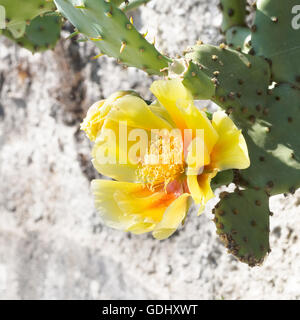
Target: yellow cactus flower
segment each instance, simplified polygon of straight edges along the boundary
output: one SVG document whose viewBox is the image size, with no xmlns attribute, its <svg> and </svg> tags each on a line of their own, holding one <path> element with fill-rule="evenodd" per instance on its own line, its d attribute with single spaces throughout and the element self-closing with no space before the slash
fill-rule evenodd
<svg viewBox="0 0 300 320">
<path fill-rule="evenodd" d="M 203 208 L 207 201 L 214 196 L 210 183 L 219 171 L 230 169 L 246 169 L 250 164 L 247 147 L 243 136 L 228 116 L 222 111 L 215 112 L 210 121 L 205 113 L 195 107 L 192 96 L 179 79 L 154 81 L 150 89 L 158 100 L 149 105 L 137 95 L 132 92 L 124 91 L 115 93 L 107 99 L 95 103 L 90 109 L 81 127 L 95 144 L 92 153 L 94 167 L 102 174 L 115 180 L 92 180 L 92 189 L 95 199 L 95 204 L 105 224 L 111 227 L 138 234 L 149 232 L 157 239 L 164 239 L 173 234 L 184 221 L 192 199 Z"/>
</svg>

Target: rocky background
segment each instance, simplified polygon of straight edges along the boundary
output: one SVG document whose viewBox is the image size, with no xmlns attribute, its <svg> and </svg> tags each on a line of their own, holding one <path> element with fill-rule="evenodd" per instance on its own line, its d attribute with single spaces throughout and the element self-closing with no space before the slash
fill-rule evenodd
<svg viewBox="0 0 300 320">
<path fill-rule="evenodd" d="M 90 162 L 90 145 L 87 138 L 79 131 L 79 125 L 88 107 L 96 100 L 106 97 L 115 90 L 126 89 L 136 89 L 147 99 L 151 98 L 148 88 L 152 81 L 146 74 L 131 68 L 125 70 L 113 60 L 105 57 L 95 61 L 90 59 L 99 52 L 91 45 L 63 39 L 54 51 L 34 55 L 5 39 L 0 37 L 0 299 L 300 299 L 300 192 L 288 197 L 280 196 L 272 198 L 271 209 L 275 214 L 271 219 L 271 246 L 273 250 L 261 267 L 250 268 L 229 255 L 216 236 L 211 210 L 218 199 L 213 199 L 199 218 L 192 209 L 184 227 L 171 238 L 162 242 L 152 239 L 151 235 L 135 236 L 104 227 L 94 209 L 89 181 L 97 176 Z M 170 55 L 180 53 L 198 39 L 215 44 L 221 41 L 218 29 L 221 19 L 216 0 L 152 0 L 148 5 L 132 13 L 135 24 L 142 31 L 149 30 L 148 39 L 152 40 L 155 34 L 157 47 Z M 64 38 L 69 33 L 65 29 Z"/>
</svg>

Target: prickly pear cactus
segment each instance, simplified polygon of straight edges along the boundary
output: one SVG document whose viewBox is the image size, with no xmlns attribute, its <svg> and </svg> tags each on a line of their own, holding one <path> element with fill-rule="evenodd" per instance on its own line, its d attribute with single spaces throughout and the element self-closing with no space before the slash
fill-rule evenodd
<svg viewBox="0 0 300 320">
<path fill-rule="evenodd" d="M 10 32 L 14 38 L 18 38 L 22 37 L 24 33 L 26 28 L 26 24 L 29 24 L 31 20 L 38 16 L 50 11 L 54 10 L 54 5 L 52 2 L 48 2 L 44 0 L 28 0 L 24 1 L 16 0 L 0 0 L 0 5 L 5 8 L 5 17 L 6 27 Z"/>
<path fill-rule="evenodd" d="M 214 210 L 217 232 L 229 251 L 242 261 L 252 266 L 261 264 L 269 251 L 269 197 L 276 194 L 293 192 L 300 187 L 300 154 L 299 131 L 300 115 L 299 111 L 300 91 L 300 43 L 299 30 L 295 30 L 292 25 L 294 7 L 298 4 L 296 0 L 260 0 L 251 7 L 256 11 L 255 23 L 249 28 L 246 23 L 247 0 L 221 0 L 219 7 L 223 14 L 222 28 L 226 41 L 218 47 L 204 44 L 200 42 L 185 51 L 183 59 L 171 60 L 161 54 L 139 34 L 123 12 L 139 3 L 147 1 L 120 1 L 88 0 L 54 0 L 58 9 L 77 29 L 88 40 L 93 41 L 103 54 L 114 57 L 124 64 L 142 69 L 150 74 L 162 74 L 167 71 L 170 77 L 180 77 L 184 85 L 189 89 L 196 99 L 211 99 L 227 112 L 234 121 L 243 131 L 248 147 L 252 165 L 248 169 L 234 172 L 230 171 L 217 175 L 212 182 L 213 188 L 233 182 L 237 185 L 234 193 L 223 194 L 219 203 Z"/>
<path fill-rule="evenodd" d="M 221 0 L 219 6 L 220 9 L 223 13 L 223 20 L 222 25 L 221 27 L 223 32 L 226 32 L 230 27 L 238 25 L 247 25 L 245 24 L 246 12 L 246 0 Z"/>
<path fill-rule="evenodd" d="M 253 26 L 247 27 L 247 0 L 221 0 L 219 7 L 223 14 L 223 22 L 221 28 L 227 42 L 217 46 L 208 45 L 198 41 L 196 45 L 185 50 L 182 59 L 171 59 L 163 55 L 138 32 L 125 12 L 149 1 L 147 0 L 134 0 L 130 1 L 114 0 L 54 0 L 57 10 L 77 28 L 74 34 L 81 36 L 83 41 L 92 41 L 102 51 L 98 56 L 105 54 L 128 66 L 132 66 L 153 74 L 180 78 L 196 99 L 210 99 L 224 109 L 242 130 L 248 146 L 251 163 L 249 169 L 221 172 L 212 180 L 213 189 L 233 182 L 236 186 L 234 193 L 221 193 L 221 199 L 214 210 L 217 233 L 231 254 L 235 255 L 239 260 L 253 266 L 261 264 L 270 250 L 269 241 L 269 197 L 280 193 L 294 193 L 300 186 L 300 141 L 299 137 L 300 109 L 300 28 L 293 26 L 295 8 L 299 6 L 298 0 L 259 0 L 251 6 L 256 11 Z M 30 0 L 22 2 L 23 10 L 18 10 L 20 0 L 0 0 L 0 4 L 5 8 L 6 25 L 5 35 L 17 38 L 19 43 L 33 51 L 40 50 L 53 46 L 57 40 L 60 28 L 59 22 L 55 16 L 36 17 L 53 9 L 53 4 L 40 0 Z M 4 28 L 1 23 L 3 9 L 0 13 L 0 27 Z"/>
<path fill-rule="evenodd" d="M 231 253 L 251 266 L 260 264 L 269 250 L 269 196 L 284 193 L 293 193 L 300 185 L 300 144 L 299 140 L 300 106 L 300 62 L 298 58 L 300 53 L 300 33 L 290 25 L 293 18 L 292 9 L 298 2 L 294 0 L 283 1 L 277 0 L 259 0 L 255 6 L 256 16 L 254 25 L 248 30 L 245 26 L 245 1 L 221 1 L 221 6 L 224 16 L 223 27 L 228 45 L 222 44 L 218 47 L 200 44 L 186 51 L 185 58 L 199 69 L 195 71 L 188 68 L 183 75 L 187 87 L 197 88 L 198 74 L 209 76 L 216 89 L 210 98 L 226 111 L 243 131 L 248 147 L 252 165 L 248 169 L 235 172 L 234 183 L 238 186 L 234 194 L 225 194 L 215 209 L 215 221 L 218 234 Z M 207 86 L 207 91 L 211 91 L 211 86 Z"/>
<path fill-rule="evenodd" d="M 122 11 L 112 1 L 108 2 L 103 0 L 84 0 L 80 1 L 74 0 L 54 0 L 58 9 L 76 28 L 87 40 L 92 40 L 100 50 L 100 55 L 104 54 L 116 58 L 119 62 L 129 66 L 136 67 L 145 71 L 150 74 L 161 74 L 161 70 L 167 67 L 170 60 L 155 49 L 154 45 L 149 43 L 145 38 L 145 35 L 140 34 L 136 29 L 133 24 Z"/>
<path fill-rule="evenodd" d="M 299 1 L 293 0 L 285 0 L 283 6 L 283 2 L 278 0 L 261 0 L 257 2 L 256 16 L 254 24 L 252 28 L 252 37 L 251 41 L 253 49 L 253 54 L 265 57 L 271 63 L 272 79 L 277 82 L 288 82 L 300 87 L 300 66 L 299 59 L 300 53 L 299 38 L 300 38 L 298 29 L 293 28 L 292 23 L 294 17 L 293 8 L 299 5 Z"/>
<path fill-rule="evenodd" d="M 217 229 L 217 233 L 230 253 L 238 257 L 241 261 L 249 264 L 249 266 L 254 266 L 263 262 L 265 255 L 270 251 L 269 242 L 269 218 L 268 197 L 266 193 L 258 190 L 249 189 L 241 191 L 237 189 L 234 193 L 221 193 L 221 200 L 214 210 L 215 217 L 214 219 Z"/>
<path fill-rule="evenodd" d="M 61 26 L 61 22 L 59 17 L 54 15 L 44 16 L 39 16 L 30 21 L 30 22 L 26 27 L 24 35 L 18 39 L 14 39 L 11 33 L 7 30 L 3 30 L 3 35 L 17 42 L 17 44 L 33 52 L 39 52 L 54 48 L 56 44 L 60 37 Z"/>
</svg>

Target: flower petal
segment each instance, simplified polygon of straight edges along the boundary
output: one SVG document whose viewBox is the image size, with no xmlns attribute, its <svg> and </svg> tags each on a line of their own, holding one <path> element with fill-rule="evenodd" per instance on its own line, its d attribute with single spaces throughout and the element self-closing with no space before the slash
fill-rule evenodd
<svg viewBox="0 0 300 320">
<path fill-rule="evenodd" d="M 94 159 L 93 158 L 92 162 L 95 169 L 101 174 L 107 177 L 120 181 L 131 182 L 135 182 L 138 180 L 136 172 L 136 167 L 132 165 L 133 166 L 131 166 L 127 164 L 102 164 Z"/>
<path fill-rule="evenodd" d="M 212 171 L 214 172 L 208 173 L 204 173 L 198 176 L 197 179 L 199 186 L 200 189 L 203 196 L 202 201 L 203 204 L 205 204 L 211 199 L 215 196 L 211 188 L 211 180 L 216 176 L 217 172 L 217 170 Z"/>
<path fill-rule="evenodd" d="M 81 124 L 81 129 L 86 132 L 87 135 L 91 141 L 95 141 L 96 138 L 103 125 L 105 118 L 111 109 L 111 105 L 116 101 L 122 97 L 129 95 L 133 95 L 137 96 L 136 92 L 130 91 L 119 91 L 110 95 L 107 99 L 99 101 L 95 103 L 90 107 L 84 120 Z"/>
<path fill-rule="evenodd" d="M 202 204 L 202 205 L 204 209 L 204 206 L 210 199 L 214 197 L 214 194 L 211 188 L 211 180 L 216 176 L 217 172 L 217 170 L 212 171 L 214 172 L 208 173 L 201 173 L 203 174 L 197 176 L 193 175 L 188 176 L 187 179 L 188 187 L 193 199 L 196 204 Z"/>
<path fill-rule="evenodd" d="M 101 111 L 100 111 L 103 106 L 106 100 L 102 100 L 95 103 L 90 107 L 84 120 L 81 124 L 81 130 L 85 131 L 85 132 L 90 140 L 93 141 L 96 139 L 98 133 L 101 128 L 103 121 L 103 119 L 101 115 Z"/>
<path fill-rule="evenodd" d="M 176 198 L 174 194 L 168 194 L 163 191 L 157 192 L 152 192 L 145 188 L 144 194 L 139 196 L 138 192 L 124 192 L 124 190 L 119 190 L 114 194 L 114 198 L 123 212 L 127 215 L 132 215 L 136 216 L 144 222 L 157 223 L 161 220 L 166 209 Z"/>
<path fill-rule="evenodd" d="M 167 110 L 173 120 L 178 128 L 183 129 L 187 127 L 184 121 L 181 116 L 181 113 L 176 104 L 179 99 L 186 100 L 192 100 L 193 98 L 190 92 L 185 88 L 180 79 L 174 79 L 170 80 L 160 80 L 153 82 L 150 88 L 151 92 L 155 95 L 160 102 Z"/>
<path fill-rule="evenodd" d="M 183 194 L 175 200 L 167 209 L 164 214 L 162 219 L 156 226 L 152 233 L 154 238 L 161 240 L 165 239 L 169 237 L 174 233 L 185 218 L 189 207 L 189 202 L 190 194 Z"/>
<path fill-rule="evenodd" d="M 134 234 L 141 234 L 153 231 L 154 227 L 155 229 L 155 224 L 151 223 L 144 222 L 140 222 L 136 224 L 127 229 L 126 231 L 128 231 Z"/>
<path fill-rule="evenodd" d="M 193 138 L 196 134 L 196 130 L 203 130 L 204 139 L 206 147 L 210 153 L 217 141 L 219 137 L 218 133 L 213 126 L 211 122 L 203 111 L 197 109 L 192 100 L 181 100 L 183 99 L 177 101 L 177 106 L 181 112 L 182 117 L 184 120 L 187 128 L 193 130 Z"/>
<path fill-rule="evenodd" d="M 122 182 L 106 180 L 92 180 L 92 189 L 95 199 L 95 204 L 98 211 L 99 211 L 104 223 L 110 227 L 139 234 L 151 231 L 154 229 L 155 225 L 161 221 L 167 209 L 176 199 L 176 195 L 163 192 L 165 191 L 153 192 L 147 189 L 143 184 Z"/>
<path fill-rule="evenodd" d="M 120 208 L 114 198 L 115 192 L 119 190 L 125 190 L 128 192 L 137 192 L 141 187 L 140 185 L 136 184 L 106 180 L 93 180 L 91 184 L 96 208 L 99 212 L 102 219 L 104 223 L 108 226 L 116 229 L 125 230 L 136 224 L 138 221 L 132 216 L 126 216 Z"/>
<path fill-rule="evenodd" d="M 155 100 L 154 102 L 149 105 L 149 109 L 150 108 L 152 112 L 161 118 L 165 120 L 169 123 L 175 128 L 176 128 L 176 126 L 167 110 L 166 109 L 158 100 Z"/>
<path fill-rule="evenodd" d="M 197 178 L 199 176 L 195 175 L 188 175 L 187 178 L 187 182 L 188 188 L 194 201 L 196 204 L 200 204 L 202 201 L 203 197 L 203 193 L 199 185 Z"/>
<path fill-rule="evenodd" d="M 204 140 L 203 136 L 199 136 L 195 138 L 194 138 L 191 143 L 190 143 L 187 151 L 186 162 L 188 166 L 186 170 L 186 174 L 187 176 L 192 175 L 197 175 L 201 174 L 204 168 L 204 166 L 209 164 L 210 162 L 210 155 L 205 143 Z"/>
<path fill-rule="evenodd" d="M 117 122 L 122 121 L 127 121 L 128 125 L 134 128 L 140 128 L 149 130 L 154 128 L 157 129 L 171 129 L 172 125 L 152 112 L 148 105 L 141 98 L 134 96 L 128 95 L 119 99 L 112 104 L 112 108 L 107 116 L 109 119 Z"/>
<path fill-rule="evenodd" d="M 105 120 L 104 124 L 101 131 L 96 140 L 92 152 L 93 159 L 92 161 L 95 168 L 99 173 L 108 177 L 121 181 L 132 182 L 138 182 L 137 172 L 138 166 L 136 162 L 128 156 L 128 150 L 137 142 L 133 141 L 128 141 L 126 134 L 121 134 L 122 138 L 121 139 L 125 138 L 126 142 L 125 144 L 124 141 L 120 141 L 120 128 L 121 128 L 117 122 L 110 120 Z M 111 130 L 112 133 L 114 133 L 114 137 L 113 141 L 109 141 L 105 140 L 105 130 Z M 107 153 L 110 152 L 114 161 L 110 162 L 107 161 Z M 127 137 L 133 128 L 127 126 L 126 131 Z"/>
<path fill-rule="evenodd" d="M 250 163 L 247 146 L 244 138 L 241 131 L 235 125 L 231 119 L 222 111 L 218 111 L 213 114 L 213 118 L 212 122 L 214 127 L 218 133 L 220 138 L 214 147 L 212 151 L 211 157 L 213 166 L 220 170 L 235 169 L 244 169 L 249 167 Z"/>
</svg>

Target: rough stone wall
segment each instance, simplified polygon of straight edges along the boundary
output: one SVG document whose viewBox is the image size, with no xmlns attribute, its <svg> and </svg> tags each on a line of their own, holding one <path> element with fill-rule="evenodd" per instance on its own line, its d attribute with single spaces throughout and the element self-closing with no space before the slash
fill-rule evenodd
<svg viewBox="0 0 300 320">
<path fill-rule="evenodd" d="M 213 199 L 199 218 L 192 209 L 184 227 L 171 238 L 162 242 L 156 241 L 149 235 L 136 236 L 109 229 L 102 225 L 94 208 L 90 188 L 90 180 L 97 176 L 90 163 L 90 144 L 79 130 L 79 124 L 90 104 L 120 89 L 135 89 L 147 98 L 151 98 L 148 88 L 152 80 L 142 72 L 130 68 L 125 70 L 111 59 L 105 57 L 93 62 L 90 58 L 98 53 L 91 44 L 72 41 L 61 41 L 54 51 L 34 55 L 17 47 L 6 39 L 0 38 L 0 299 L 217 299 L 300 299 L 300 192 L 288 197 L 279 196 L 272 198 L 271 241 L 272 251 L 262 267 L 252 269 L 238 262 L 228 254 L 216 236 L 211 211 L 218 198 Z M 221 39 L 218 30 L 221 18 L 216 6 L 217 0 L 152 0 L 147 6 L 133 13 L 135 24 L 142 30 L 149 29 L 149 40 L 156 36 L 157 47 L 172 55 L 179 53 L 198 39 L 217 44 Z"/>
</svg>

